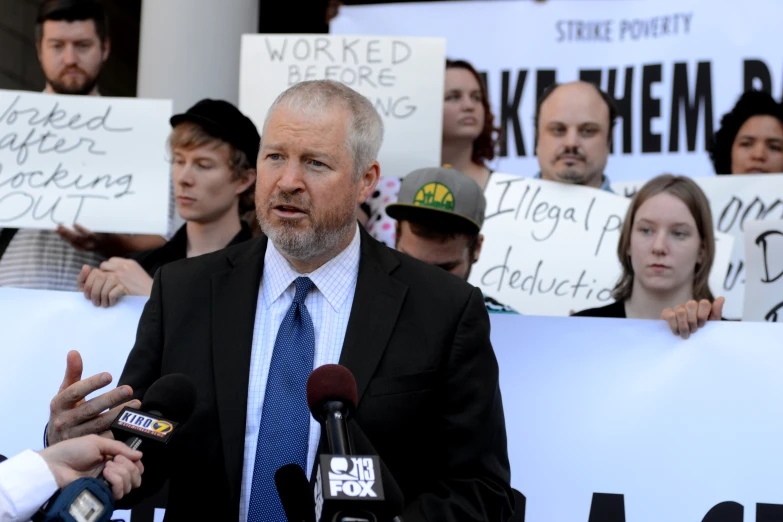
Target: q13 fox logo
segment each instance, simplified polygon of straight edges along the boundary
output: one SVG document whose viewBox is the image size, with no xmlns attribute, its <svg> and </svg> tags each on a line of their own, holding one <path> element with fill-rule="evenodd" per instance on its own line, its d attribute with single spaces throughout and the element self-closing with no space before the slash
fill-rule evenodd
<svg viewBox="0 0 783 522">
<path fill-rule="evenodd" d="M 335 497 L 345 496 L 355 498 L 377 498 L 377 494 L 373 489 L 376 479 L 375 467 L 372 458 L 364 457 L 331 456 L 328 477 L 330 496 Z"/>
</svg>

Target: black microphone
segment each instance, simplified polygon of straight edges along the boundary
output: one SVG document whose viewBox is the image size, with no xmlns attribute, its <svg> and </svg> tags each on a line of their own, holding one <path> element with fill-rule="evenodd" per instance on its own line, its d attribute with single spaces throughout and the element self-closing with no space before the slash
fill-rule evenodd
<svg viewBox="0 0 783 522">
<path fill-rule="evenodd" d="M 312 478 L 315 509 L 315 521 L 320 522 L 402 522 L 400 515 L 404 506 L 401 493 L 383 464 L 372 446 L 351 418 L 357 407 L 358 395 L 354 377 L 348 369 L 339 365 L 324 365 L 313 371 L 307 381 L 307 395 L 308 405 L 315 419 L 321 423 L 329 452 L 318 456 Z M 386 496 L 385 481 L 390 481 L 395 489 L 393 502 Z M 362 450 L 353 451 L 355 442 L 354 435 L 358 438 Z"/>
<path fill-rule="evenodd" d="M 334 364 L 326 364 L 313 371 L 307 381 L 306 389 L 308 406 L 314 418 L 323 425 L 323 430 L 326 435 L 330 453 L 338 455 L 351 455 L 351 448 L 346 425 L 347 420 L 355 410 L 358 402 L 358 394 L 355 380 L 350 370 L 340 365 Z"/>
<path fill-rule="evenodd" d="M 285 514 L 289 522 L 315 522 L 314 505 L 312 489 L 304 471 L 299 465 L 291 463 L 281 467 L 275 473 L 274 478 L 279 497 Z"/>
<path fill-rule="evenodd" d="M 144 445 L 146 450 L 153 442 L 153 449 L 160 444 L 167 444 L 178 425 L 187 421 L 195 408 L 196 396 L 196 389 L 190 378 L 183 374 L 166 374 L 153 383 L 146 392 L 142 400 L 142 404 L 139 410 L 125 407 L 115 419 L 111 426 L 111 430 L 116 440 L 124 440 L 125 444 L 133 449 L 138 450 Z"/>
</svg>

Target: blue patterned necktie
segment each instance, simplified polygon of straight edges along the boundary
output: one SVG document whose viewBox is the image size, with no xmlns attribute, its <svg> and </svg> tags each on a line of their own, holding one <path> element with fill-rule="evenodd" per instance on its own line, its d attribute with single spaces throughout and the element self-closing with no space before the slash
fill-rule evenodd
<svg viewBox="0 0 783 522">
<path fill-rule="evenodd" d="M 299 464 L 305 472 L 308 450 L 310 414 L 306 399 L 306 382 L 313 368 L 315 341 L 314 326 L 304 302 L 307 295 L 314 285 L 308 277 L 299 277 L 295 280 L 296 290 L 294 299 L 281 324 L 275 343 L 264 397 L 261 422 L 258 437 L 247 522 L 286 522 L 286 518 L 274 483 L 274 473 L 282 466 L 292 463 Z"/>
</svg>

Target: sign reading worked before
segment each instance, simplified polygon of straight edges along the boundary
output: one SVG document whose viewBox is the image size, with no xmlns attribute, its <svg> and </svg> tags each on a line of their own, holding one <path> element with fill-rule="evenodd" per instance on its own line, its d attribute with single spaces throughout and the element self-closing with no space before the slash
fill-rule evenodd
<svg viewBox="0 0 783 522">
<path fill-rule="evenodd" d="M 242 44 L 239 102 L 241 110 L 261 129 L 268 110 L 275 98 L 289 87 L 302 81 L 324 79 L 338 81 L 352 88 L 369 99 L 384 120 L 385 135 L 379 157 L 382 175 L 388 177 L 403 177 L 414 169 L 440 165 L 445 57 L 446 40 L 433 38 L 402 38 L 369 36 L 291 35 L 243 35 Z"/>
<path fill-rule="evenodd" d="M 64 96 L 0 90 L 0 227 L 54 229 L 59 224 L 71 225 L 76 222 L 96 232 L 140 233 L 161 234 L 167 231 L 170 180 L 166 151 L 166 140 L 170 131 L 171 101 L 145 100 L 84 96 Z"/>
<path fill-rule="evenodd" d="M 486 293 L 523 314 L 540 315 L 567 315 L 571 312 L 606 305 L 612 302 L 611 291 L 622 273 L 617 254 L 617 247 L 624 219 L 630 200 L 601 190 L 503 174 L 494 173 L 485 192 L 487 200 L 486 218 L 482 231 L 485 237 L 480 259 L 473 267 L 470 282 L 479 287 Z M 724 234 L 716 234 L 716 255 L 709 283 L 714 288 L 723 280 L 734 239 Z"/>
</svg>

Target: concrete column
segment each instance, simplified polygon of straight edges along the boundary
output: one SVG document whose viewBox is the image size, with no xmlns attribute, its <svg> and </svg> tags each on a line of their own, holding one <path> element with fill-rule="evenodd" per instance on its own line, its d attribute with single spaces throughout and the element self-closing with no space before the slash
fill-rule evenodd
<svg viewBox="0 0 783 522">
<path fill-rule="evenodd" d="M 174 113 L 183 112 L 202 98 L 224 99 L 238 105 L 238 92 L 241 34 L 257 32 L 259 16 L 259 0 L 143 0 L 141 19 L 138 88 L 137 97 L 150 98 L 169 98 L 173 100 Z"/>
</svg>

